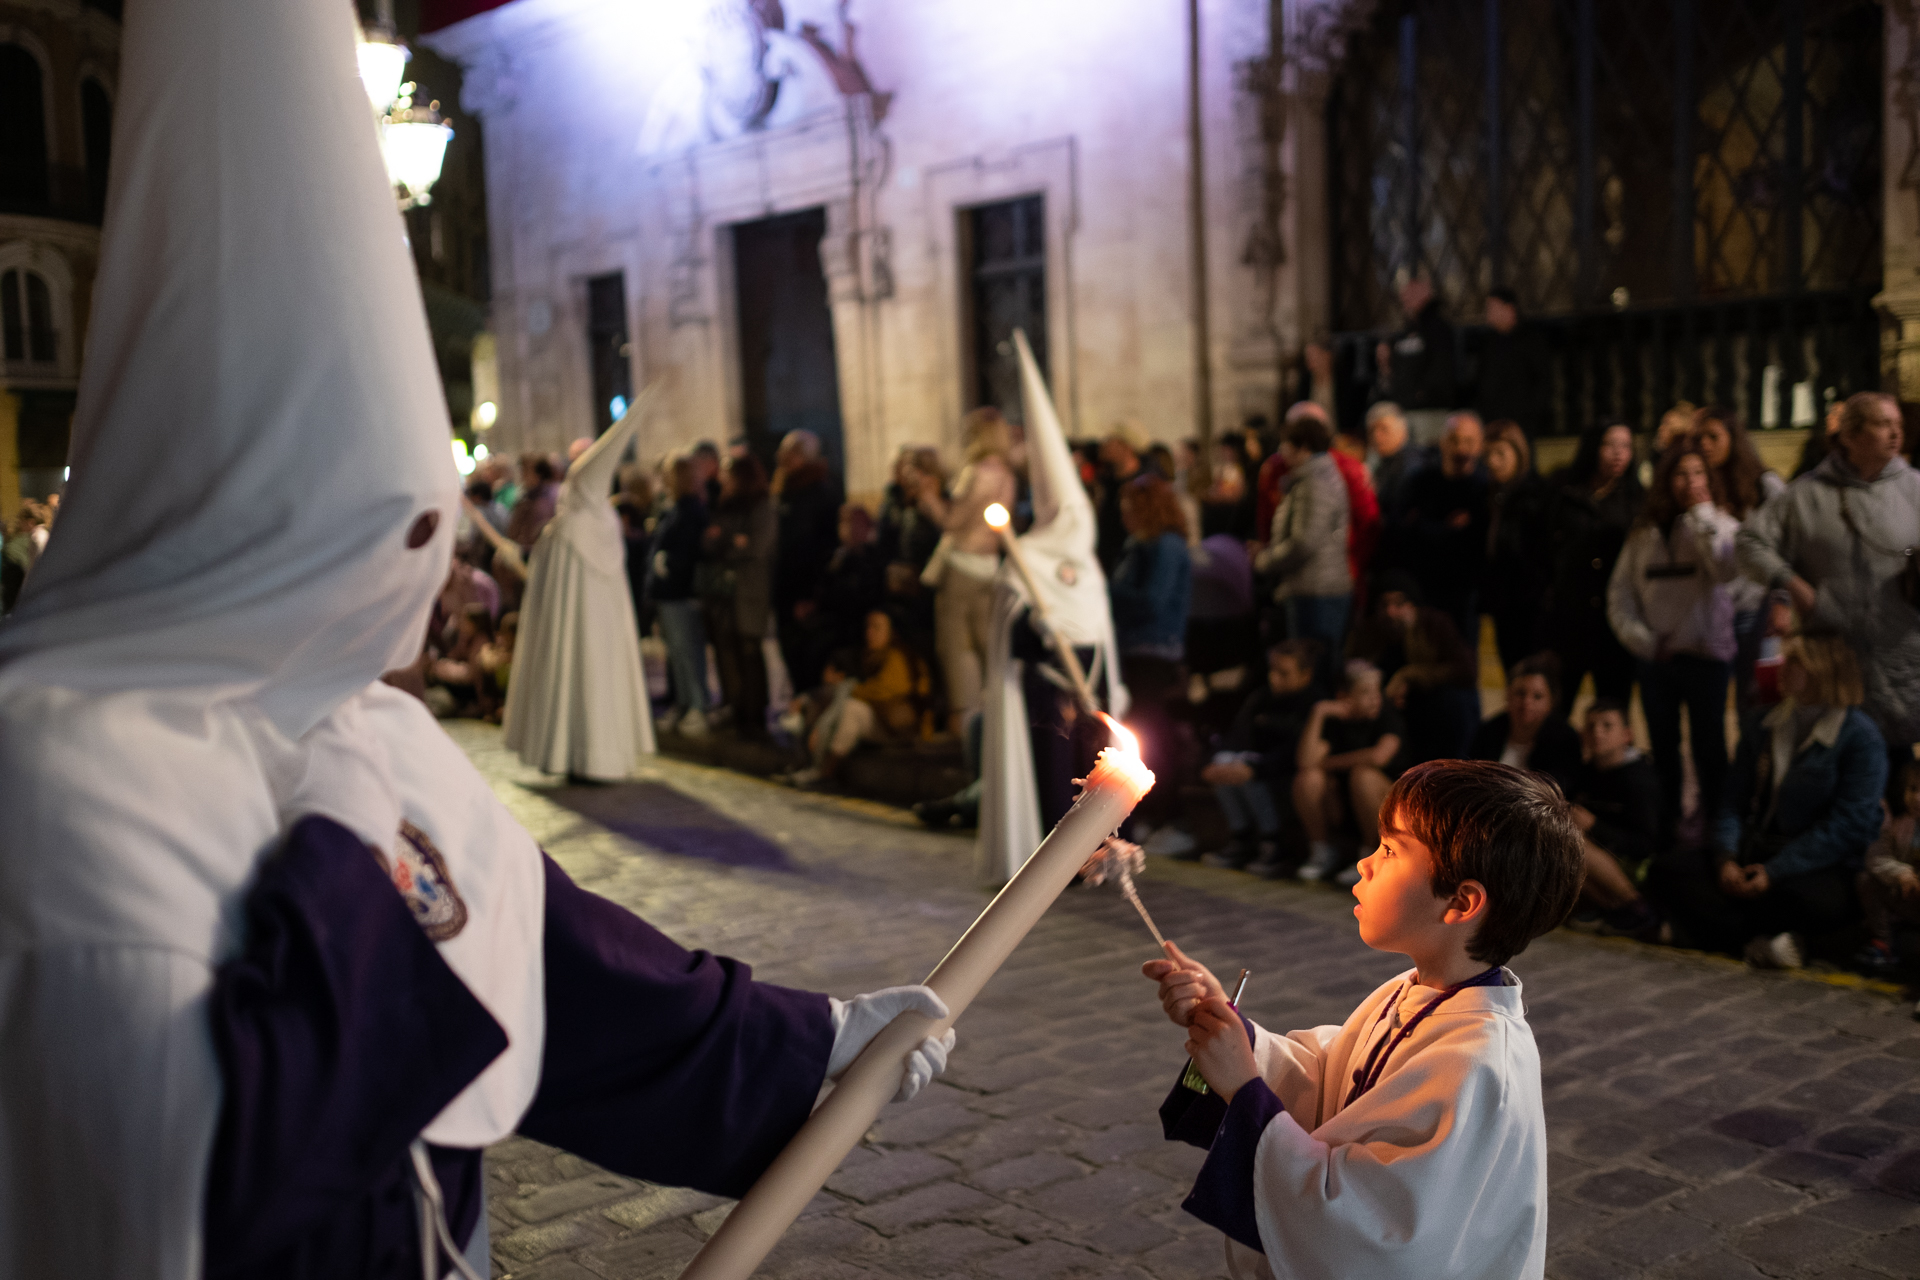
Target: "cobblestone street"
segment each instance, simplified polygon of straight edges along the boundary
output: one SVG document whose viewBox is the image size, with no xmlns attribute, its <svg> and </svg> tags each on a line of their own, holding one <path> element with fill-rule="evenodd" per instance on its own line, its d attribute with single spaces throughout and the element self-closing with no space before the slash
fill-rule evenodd
<svg viewBox="0 0 1920 1280">
<path fill-rule="evenodd" d="M 1552 1160 L 1550 1275 L 1571 1280 L 1611 1277 L 1920 1276 L 1920 1025 L 1890 996 L 1561 932 L 1535 943 L 1517 962 L 1543 1059 Z M 1224 1274 L 1220 1236 L 1177 1208 L 1203 1153 L 1161 1140 L 1155 1110 L 1182 1063 L 1182 1033 L 1165 1021 L 1137 967 L 1156 952 L 1139 920 L 1113 888 L 1068 891 L 962 1020 L 951 1070 L 910 1105 L 891 1108 L 758 1274 L 799 1277 L 1210 1277 Z M 506 803 L 572 876 L 691 945 L 746 959 L 762 979 L 846 995 L 922 978 L 987 901 L 971 880 L 971 840 L 921 831 L 899 810 L 788 791 L 751 778 L 653 758 L 633 782 L 616 788 L 570 789 L 519 766 L 488 726 L 449 725 Z M 1253 970 L 1244 1008 L 1276 1030 L 1337 1021 L 1401 963 L 1358 942 L 1345 893 L 1155 861 L 1141 890 L 1166 934 L 1218 971 Z M 494 1274 L 521 1280 L 635 1280 L 675 1276 L 728 1208 L 714 1197 L 633 1182 L 523 1139 L 496 1146 L 489 1161 Z"/>
</svg>

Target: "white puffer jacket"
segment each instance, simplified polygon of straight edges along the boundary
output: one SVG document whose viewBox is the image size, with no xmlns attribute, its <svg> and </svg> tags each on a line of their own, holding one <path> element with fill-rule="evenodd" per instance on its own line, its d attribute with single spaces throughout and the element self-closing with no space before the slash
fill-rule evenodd
<svg viewBox="0 0 1920 1280">
<path fill-rule="evenodd" d="M 1608 586 L 1608 618 L 1620 643 L 1642 661 L 1684 653 L 1731 662 L 1737 647 L 1733 629 L 1734 601 L 1727 585 L 1736 577 L 1735 540 L 1740 521 L 1709 503 L 1698 504 L 1676 519 L 1667 533 L 1648 523 L 1638 523 L 1629 534 Z"/>
</svg>

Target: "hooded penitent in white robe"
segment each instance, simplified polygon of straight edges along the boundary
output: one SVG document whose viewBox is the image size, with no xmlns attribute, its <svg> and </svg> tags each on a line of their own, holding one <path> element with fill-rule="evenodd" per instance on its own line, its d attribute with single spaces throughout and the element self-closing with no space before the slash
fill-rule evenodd
<svg viewBox="0 0 1920 1280">
<path fill-rule="evenodd" d="M 1356 1073 L 1381 1039 L 1391 1037 L 1441 992 L 1416 984 L 1411 970 L 1376 990 L 1341 1027 L 1325 1026 L 1281 1036 L 1256 1027 L 1254 1049 L 1263 1079 L 1284 1108 L 1260 1133 L 1252 1162 L 1254 1217 L 1263 1254 L 1229 1238 L 1228 1263 L 1235 1277 L 1298 1280 L 1526 1280 L 1543 1276 L 1547 1233 L 1547 1149 L 1537 1048 L 1525 1018 L 1520 981 L 1507 971 L 1506 984 L 1468 987 L 1454 993 L 1394 1048 L 1374 1087 L 1346 1106 Z M 1203 1187 L 1222 1144 L 1217 1138 Z"/>
<path fill-rule="evenodd" d="M 1093 647 L 1096 661 L 1086 675 L 1097 696 L 1104 686 L 1109 714 L 1119 718 L 1127 709 L 1127 693 L 1121 683 L 1106 581 L 1095 554 L 1097 520 L 1052 402 L 1022 331 L 1013 336 L 1021 366 L 1033 526 L 1016 540 L 1039 589 L 1048 624 L 1077 648 Z M 1031 606 L 1026 587 L 1011 561 L 1004 561 L 997 577 L 983 703 L 982 792 L 976 860 L 977 877 L 986 885 L 1004 885 L 1036 849 L 1042 836 L 1021 661 L 1010 652 L 1014 626 Z"/>
<path fill-rule="evenodd" d="M 0 1276 L 199 1280 L 203 1193 L 223 1088 L 207 1012 L 215 968 L 241 945 L 243 898 L 263 858 L 302 815 L 330 817 L 392 860 L 404 819 L 436 845 L 467 904 L 468 920 L 438 951 L 505 1032 L 510 1045 L 425 1130 L 432 1142 L 473 1149 L 511 1133 L 534 1095 L 541 1067 L 543 869 L 538 849 L 419 703 L 378 683 L 381 672 L 413 661 L 448 564 L 459 506 L 449 426 L 417 281 L 355 62 L 352 9 L 335 0 L 131 0 L 125 7 L 110 189 L 60 524 L 0 636 Z"/>
<path fill-rule="evenodd" d="M 613 477 L 653 392 L 647 388 L 623 417 L 574 462 L 562 487 L 555 516 L 542 531 L 532 553 L 529 581 L 521 604 L 519 629 L 505 713 L 505 742 L 526 763 L 547 772 L 618 781 L 630 775 L 637 753 L 653 754 L 655 744 L 619 520 L 609 500 Z"/>
</svg>

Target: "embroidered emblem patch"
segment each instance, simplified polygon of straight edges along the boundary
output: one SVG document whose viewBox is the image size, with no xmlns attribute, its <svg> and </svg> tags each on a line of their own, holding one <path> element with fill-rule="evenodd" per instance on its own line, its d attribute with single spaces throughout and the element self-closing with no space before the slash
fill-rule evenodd
<svg viewBox="0 0 1920 1280">
<path fill-rule="evenodd" d="M 1061 582 L 1070 587 L 1077 584 L 1079 569 L 1075 562 L 1068 560 L 1061 560 L 1056 570 L 1056 575 Z"/>
<path fill-rule="evenodd" d="M 425 833 L 411 823 L 403 820 L 397 844 L 397 856 L 390 870 L 392 881 L 407 903 L 415 919 L 430 940 L 439 943 L 457 936 L 468 921 L 468 910 L 455 885 L 441 854 Z"/>
</svg>

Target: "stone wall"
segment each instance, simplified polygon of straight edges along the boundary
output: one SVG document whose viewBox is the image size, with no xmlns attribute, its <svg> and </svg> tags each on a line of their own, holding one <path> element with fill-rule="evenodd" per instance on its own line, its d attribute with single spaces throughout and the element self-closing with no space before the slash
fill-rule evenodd
<svg viewBox="0 0 1920 1280">
<path fill-rule="evenodd" d="M 572 0 L 521 0 L 432 36 L 434 47 L 467 67 L 465 105 L 485 118 L 501 397 L 494 449 L 555 448 L 591 430 L 584 279 L 618 269 L 627 281 L 634 384 L 662 380 L 667 395 L 643 446 L 649 451 L 738 433 L 740 414 L 727 226 L 781 212 L 824 205 L 829 225 L 822 252 L 836 339 L 850 491 L 876 492 L 899 445 L 935 441 L 952 453 L 965 398 L 958 209 L 1036 191 L 1045 194 L 1050 381 L 1070 431 L 1091 434 L 1126 415 L 1168 441 L 1192 433 L 1199 418 L 1189 181 L 1187 6 L 1158 0 L 1103 4 L 981 0 L 967 5 L 786 0 L 779 30 L 766 30 L 766 0 L 591 5 Z M 1283 357 L 1322 310 L 1295 269 L 1301 218 L 1281 169 L 1318 140 L 1318 122 L 1285 132 L 1271 109 L 1277 82 L 1265 71 L 1273 17 L 1267 0 L 1200 0 L 1211 420 L 1221 426 L 1276 407 Z M 773 109 L 755 95 L 777 80 Z"/>
</svg>

